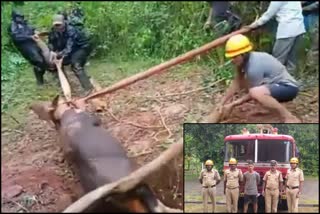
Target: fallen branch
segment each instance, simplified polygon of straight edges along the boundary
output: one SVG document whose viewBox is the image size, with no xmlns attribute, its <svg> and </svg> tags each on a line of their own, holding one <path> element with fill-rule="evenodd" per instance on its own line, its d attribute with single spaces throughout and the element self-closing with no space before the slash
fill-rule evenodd
<svg viewBox="0 0 320 214">
<path fill-rule="evenodd" d="M 110 109 L 107 109 L 107 111 L 113 119 L 120 123 L 124 123 L 125 124 L 134 126 L 140 128 L 151 129 L 158 128 L 162 128 L 162 126 L 145 126 L 141 125 L 128 121 L 124 121 L 119 119 L 114 115 Z"/>
<path fill-rule="evenodd" d="M 221 79 L 207 86 L 203 87 L 188 91 L 179 93 L 176 93 L 168 94 L 160 96 L 156 96 L 157 98 L 162 97 L 160 98 L 164 97 L 175 96 L 179 96 L 188 94 L 204 90 L 210 88 L 214 86 L 218 83 L 226 79 L 223 79 L 225 78 Z M 221 90 L 217 90 L 216 92 L 217 92 Z M 149 98 L 153 98 L 155 97 L 151 97 Z"/>
<path fill-rule="evenodd" d="M 162 213 L 160 212 L 165 213 L 182 213 L 183 211 L 179 209 L 170 208 L 166 206 L 159 200 L 157 200 L 158 204 L 158 206 L 156 210 L 157 212 Z"/>
<path fill-rule="evenodd" d="M 18 206 L 22 209 L 28 213 L 30 212 L 28 209 L 19 203 L 14 201 L 10 199 L 9 198 L 9 202 L 11 202 Z"/>
<path fill-rule="evenodd" d="M 130 174 L 130 175 L 110 184 L 106 184 L 88 193 L 77 201 L 69 206 L 69 207 L 62 212 L 66 213 L 77 212 L 81 212 L 98 200 L 112 194 L 123 193 L 130 191 L 144 180 L 150 175 L 153 174 L 163 166 L 178 156 L 183 153 L 183 142 L 181 138 L 178 143 L 172 144 L 169 149 L 162 153 L 159 157 Z M 158 204 L 159 212 L 168 211 L 168 210 L 172 211 L 172 209 L 166 207 L 161 203 Z"/>
<path fill-rule="evenodd" d="M 131 155 L 129 155 L 129 158 L 134 158 L 145 155 L 150 154 L 153 152 L 151 151 L 145 151 L 147 152 L 142 152 L 137 154 Z"/>
<path fill-rule="evenodd" d="M 76 106 L 78 102 L 80 106 L 85 102 L 91 99 L 108 94 L 132 84 L 136 82 L 147 78 L 153 75 L 162 73 L 163 72 L 168 71 L 168 69 L 176 65 L 184 63 L 201 54 L 206 54 L 212 49 L 218 46 L 223 44 L 231 37 L 238 34 L 246 33 L 250 31 L 250 29 L 241 29 L 224 36 L 217 39 L 209 43 L 188 52 L 151 68 L 146 71 L 136 74 L 120 81 L 98 92 L 94 93 L 75 101 L 74 101 Z"/>
<path fill-rule="evenodd" d="M 164 132 L 167 132 L 167 130 L 164 130 L 157 132 L 152 138 L 157 142 L 161 141 L 157 138 L 158 135 Z"/>
<path fill-rule="evenodd" d="M 26 134 L 24 132 L 16 129 L 4 129 L 0 131 L 2 132 L 0 133 L 11 132 L 15 132 L 19 134 L 23 134 L 21 135 Z"/>
<path fill-rule="evenodd" d="M 66 77 L 63 72 L 61 66 L 62 68 L 62 62 L 63 58 L 59 60 L 55 60 L 54 62 L 58 71 L 58 74 L 61 86 L 62 89 L 65 97 L 68 102 L 71 101 L 71 88 L 69 83 Z"/>
<path fill-rule="evenodd" d="M 92 103 L 94 107 L 96 112 L 101 112 L 106 109 L 107 109 L 107 101 L 103 99 L 99 98 L 95 98 L 97 99 L 92 99 L 91 102 Z M 92 85 L 93 85 L 94 89 L 95 92 L 101 90 L 102 88 L 98 82 L 96 82 L 91 76 L 90 81 Z"/>
<path fill-rule="evenodd" d="M 10 114 L 6 112 L 4 113 L 6 114 L 19 125 L 21 125 L 21 124 L 15 117 Z"/>
<path fill-rule="evenodd" d="M 234 106 L 233 102 L 228 104 L 224 105 L 222 109 L 216 108 L 215 108 L 213 112 L 208 116 L 207 117 L 203 123 L 218 123 L 222 120 L 228 115 L 230 114 Z M 235 100 L 234 102 L 236 102 Z"/>
<path fill-rule="evenodd" d="M 300 92 L 300 94 L 301 94 L 308 97 L 313 98 L 315 96 L 306 92 Z"/>
<path fill-rule="evenodd" d="M 162 123 L 166 130 L 167 130 L 168 134 L 167 138 L 170 138 L 172 136 L 172 132 L 170 130 L 167 126 L 163 117 L 161 113 L 161 112 L 160 108 L 161 110 L 160 106 L 158 109 L 157 107 L 157 111 L 160 116 L 161 120 Z"/>
</svg>

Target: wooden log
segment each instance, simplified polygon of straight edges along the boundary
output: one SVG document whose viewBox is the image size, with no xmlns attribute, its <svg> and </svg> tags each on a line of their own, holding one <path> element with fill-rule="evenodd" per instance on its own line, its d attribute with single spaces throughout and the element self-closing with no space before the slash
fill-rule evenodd
<svg viewBox="0 0 320 214">
<path fill-rule="evenodd" d="M 147 78 L 153 75 L 161 73 L 178 64 L 184 63 L 201 54 L 205 54 L 212 49 L 217 47 L 223 44 L 231 37 L 237 34 L 247 33 L 251 29 L 241 29 L 239 30 L 219 38 L 203 46 L 196 49 L 190 51 L 184 54 L 174 58 L 170 60 L 155 66 L 151 68 L 146 71 L 139 73 L 127 78 L 120 81 L 116 83 L 111 86 L 104 89 L 95 93 L 89 95 L 81 99 L 78 103 L 82 103 L 86 101 L 115 91 L 125 87 L 132 84 L 136 82 Z"/>
<path fill-rule="evenodd" d="M 94 107 L 96 112 L 100 112 L 106 109 L 107 109 L 107 100 L 103 98 L 95 98 L 91 100 L 91 102 L 93 106 Z M 96 81 L 95 81 L 91 76 L 90 81 L 94 88 L 94 92 L 96 92 L 102 90 L 102 88 L 98 82 Z"/>
<path fill-rule="evenodd" d="M 71 88 L 69 83 L 67 79 L 62 70 L 62 64 L 63 58 L 59 60 L 55 60 L 55 62 L 58 72 L 58 74 L 61 86 L 62 89 L 65 97 L 67 101 L 71 101 Z"/>
</svg>

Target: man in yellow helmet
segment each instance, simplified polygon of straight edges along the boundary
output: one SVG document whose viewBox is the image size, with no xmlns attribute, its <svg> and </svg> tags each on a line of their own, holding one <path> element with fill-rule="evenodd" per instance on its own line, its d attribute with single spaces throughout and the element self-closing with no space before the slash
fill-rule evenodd
<svg viewBox="0 0 320 214">
<path fill-rule="evenodd" d="M 252 51 L 253 47 L 248 38 L 241 34 L 237 34 L 229 39 L 226 44 L 226 57 L 231 59 L 236 68 L 236 73 L 235 78 L 228 89 L 224 98 L 223 98 L 219 107 L 220 111 L 221 111 L 225 104 L 231 99 L 234 94 L 242 89 L 246 89 L 249 93 L 242 98 L 230 104 L 231 108 L 253 99 L 263 106 L 271 110 L 276 110 L 280 115 L 282 122 L 288 123 L 293 122 L 300 122 L 297 118 L 292 115 L 285 107 L 280 104 L 280 102 L 287 102 L 293 100 L 297 95 L 299 90 L 297 81 L 288 73 L 284 65 L 283 65 L 274 57 L 268 53 Z"/>
<path fill-rule="evenodd" d="M 297 166 L 299 162 L 297 158 L 295 157 L 294 157 L 290 159 L 290 164 L 291 168 L 290 169 L 289 168 L 285 177 L 286 180 L 285 183 L 288 208 L 288 212 L 290 213 L 294 212 L 298 212 L 298 201 L 300 194 L 301 194 L 303 185 L 304 177 L 303 171 L 297 167 Z"/>
<path fill-rule="evenodd" d="M 243 174 L 241 170 L 236 168 L 237 164 L 237 160 L 235 158 L 231 158 L 229 161 L 229 169 L 225 170 L 224 175 L 224 193 L 226 196 L 226 200 L 227 212 L 230 213 L 237 213 L 238 206 L 239 192 L 239 188 L 240 184 L 243 180 Z"/>
<path fill-rule="evenodd" d="M 213 168 L 213 161 L 208 159 L 205 163 L 205 165 L 206 169 L 203 169 L 200 174 L 199 179 L 199 180 L 202 185 L 202 189 L 203 205 L 204 212 L 208 212 L 208 206 L 207 208 L 208 199 L 208 195 L 210 198 L 212 203 L 212 207 L 213 211 L 211 212 L 215 212 L 215 208 L 216 200 L 215 202 L 216 189 L 216 185 L 218 185 L 219 184 L 221 179 L 219 174 L 217 170 Z"/>
</svg>

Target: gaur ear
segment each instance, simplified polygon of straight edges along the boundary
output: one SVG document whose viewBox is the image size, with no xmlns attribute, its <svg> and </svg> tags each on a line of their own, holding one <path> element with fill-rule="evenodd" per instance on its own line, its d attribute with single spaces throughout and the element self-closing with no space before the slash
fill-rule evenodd
<svg viewBox="0 0 320 214">
<path fill-rule="evenodd" d="M 52 108 L 55 109 L 56 109 L 59 103 L 59 100 L 60 96 L 58 95 L 53 99 L 52 104 Z"/>
<path fill-rule="evenodd" d="M 39 116 L 39 120 L 40 119 L 48 121 L 52 120 L 52 112 L 54 112 L 55 108 L 52 107 L 50 102 L 39 102 L 31 105 L 30 108 L 35 114 Z"/>
</svg>

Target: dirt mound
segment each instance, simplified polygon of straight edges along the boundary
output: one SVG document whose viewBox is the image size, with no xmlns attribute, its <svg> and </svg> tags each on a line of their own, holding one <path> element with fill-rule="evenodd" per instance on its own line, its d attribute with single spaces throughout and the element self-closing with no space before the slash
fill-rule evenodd
<svg viewBox="0 0 320 214">
<path fill-rule="evenodd" d="M 79 182 L 64 159 L 57 140 L 56 132 L 49 124 L 39 120 L 31 111 L 28 118 L 28 123 L 24 130 L 26 134 L 15 143 L 9 143 L 3 146 L 2 155 L 2 212 L 9 212 L 25 211 L 33 212 L 58 212 L 64 209 L 83 194 L 83 192 Z M 157 112 L 149 111 L 136 112 L 131 111 L 124 112 L 122 116 L 117 115 L 118 119 L 112 112 L 113 118 L 107 111 L 99 114 L 103 122 L 103 126 L 109 130 L 115 137 L 119 139 L 128 152 L 129 157 L 133 158 L 137 162 L 139 166 L 143 165 L 151 161 L 160 155 L 166 147 L 163 141 L 152 138 L 157 132 L 166 131 L 161 124 L 161 120 Z M 156 176 L 151 176 L 147 181 L 161 201 L 168 206 L 182 209 L 182 155 L 176 162 L 163 167 Z M 138 125 L 152 128 L 145 128 L 137 127 Z M 137 124 L 137 126 L 131 124 Z"/>
<path fill-rule="evenodd" d="M 235 108 L 227 118 L 221 122 L 226 123 L 282 123 L 282 122 L 277 112 L 271 111 L 266 109 L 262 107 L 258 104 L 251 101 Z M 302 123 L 318 123 L 319 114 L 318 110 L 319 108 L 319 104 L 318 102 L 319 98 L 318 91 L 318 87 L 316 88 L 312 88 L 309 93 L 302 92 L 296 99 L 291 102 L 286 103 L 282 104 L 294 115 L 299 119 L 300 119 Z"/>
</svg>

